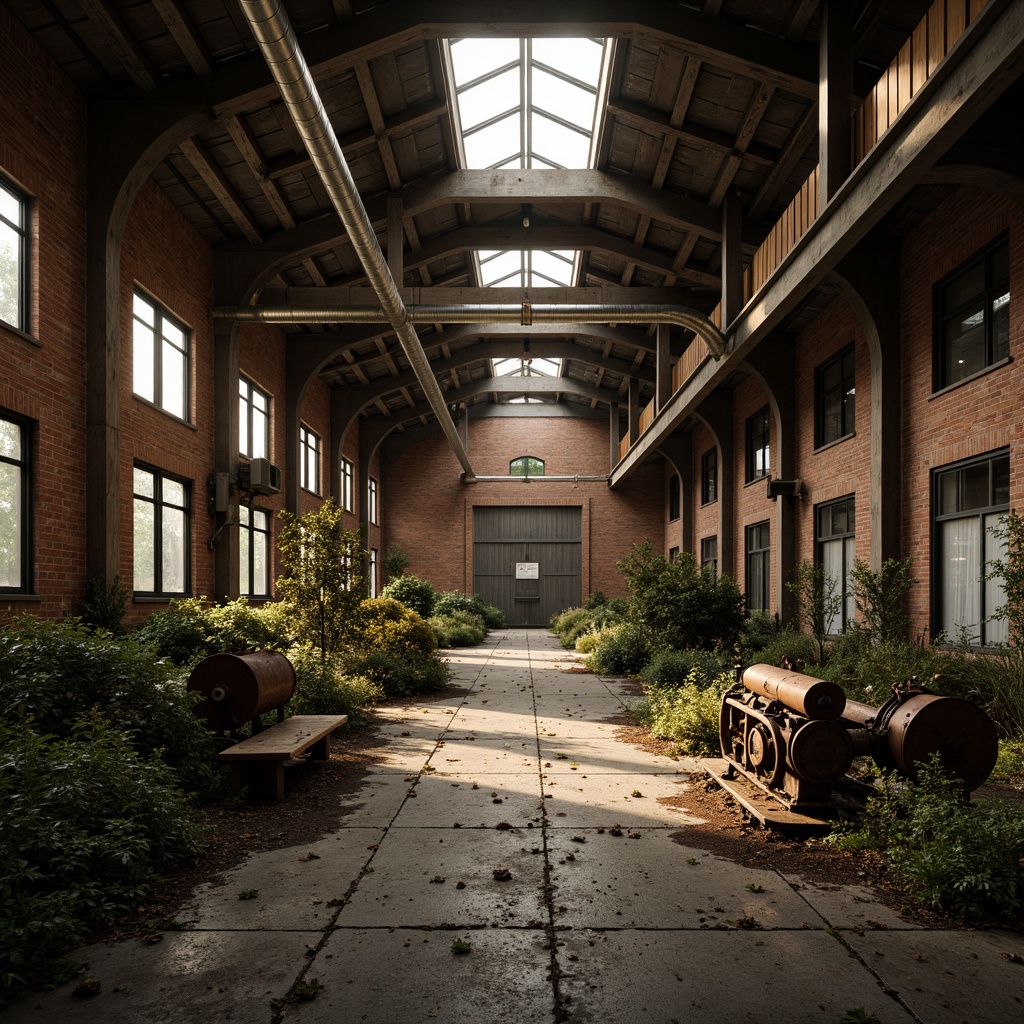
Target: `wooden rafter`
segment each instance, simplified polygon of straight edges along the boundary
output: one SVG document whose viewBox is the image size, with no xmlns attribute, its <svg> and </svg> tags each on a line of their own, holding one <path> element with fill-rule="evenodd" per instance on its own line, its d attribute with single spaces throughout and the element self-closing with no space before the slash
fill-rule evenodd
<svg viewBox="0 0 1024 1024">
<path fill-rule="evenodd" d="M 116 10 L 105 0 L 80 0 L 80 5 L 84 13 L 100 28 L 122 65 L 139 88 L 148 91 L 154 90 L 160 85 L 160 75 L 120 17 Z"/>
<path fill-rule="evenodd" d="M 296 221 L 288 203 L 277 184 L 269 175 L 267 162 L 257 141 L 242 116 L 232 114 L 226 116 L 224 120 L 227 129 L 258 184 L 285 229 L 293 229 L 296 225 Z"/>
<path fill-rule="evenodd" d="M 214 62 L 202 38 L 198 33 L 192 21 L 180 0 L 152 0 L 153 6 L 164 22 L 194 72 L 198 75 L 209 75 L 213 70 Z"/>
<path fill-rule="evenodd" d="M 212 159 L 201 144 L 196 139 L 187 139 L 181 143 L 181 150 L 246 239 L 253 244 L 262 243 L 262 233 L 243 202 L 237 195 L 234 189 L 220 168 Z"/>
</svg>

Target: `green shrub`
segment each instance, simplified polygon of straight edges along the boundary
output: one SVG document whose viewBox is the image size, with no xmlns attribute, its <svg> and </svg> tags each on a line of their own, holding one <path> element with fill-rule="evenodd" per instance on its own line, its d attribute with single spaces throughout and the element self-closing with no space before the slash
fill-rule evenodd
<svg viewBox="0 0 1024 1024">
<path fill-rule="evenodd" d="M 750 612 L 744 621 L 741 629 L 739 641 L 742 649 L 745 663 L 755 663 L 761 659 L 755 657 L 756 653 L 768 647 L 775 641 L 782 629 L 779 619 L 767 611 L 758 609 Z"/>
<path fill-rule="evenodd" d="M 588 597 L 586 604 L 586 608 L 592 610 L 601 606 L 605 605 L 607 601 L 603 592 L 599 590 L 591 593 Z"/>
<path fill-rule="evenodd" d="M 649 649 L 643 636 L 629 623 L 622 623 L 604 632 L 591 657 L 591 668 L 600 673 L 625 676 L 638 674 L 647 662 L 649 655 Z"/>
<path fill-rule="evenodd" d="M 449 614 L 434 616 L 427 620 L 437 639 L 438 646 L 450 648 L 475 646 L 485 640 L 486 630 L 482 617 L 467 611 L 457 611 Z"/>
<path fill-rule="evenodd" d="M 389 582 L 381 591 L 381 596 L 394 599 L 414 611 L 424 619 L 428 618 L 434 613 L 435 593 L 433 585 L 428 581 L 412 575 L 400 575 Z"/>
<path fill-rule="evenodd" d="M 316 715 L 348 715 L 348 726 L 362 725 L 367 719 L 370 709 L 384 697 L 384 690 L 380 685 L 363 676 L 344 674 L 337 659 L 324 659 L 316 649 L 306 646 L 291 649 L 287 654 L 296 670 L 296 692 L 286 708 L 289 715 L 305 714 Z"/>
<path fill-rule="evenodd" d="M 675 741 L 682 752 L 694 756 L 717 754 L 720 750 L 719 731 L 721 696 L 733 683 L 732 676 L 724 673 L 708 680 L 698 668 L 694 668 L 684 685 L 657 685 L 645 686 L 645 696 L 632 710 L 639 723 L 647 726 L 656 737 Z"/>
<path fill-rule="evenodd" d="M 208 731 L 192 712 L 197 696 L 186 693 L 184 680 L 172 677 L 170 666 L 158 662 L 151 649 L 128 637 L 116 638 L 103 631 L 94 632 L 72 621 L 43 620 L 28 616 L 16 620 L 0 636 L 0 718 L 19 721 L 31 719 L 38 732 L 67 738 L 82 715 L 98 711 L 116 731 L 130 733 L 133 746 L 143 757 L 158 753 L 177 772 L 181 788 L 207 798 L 220 791 L 223 781 Z"/>
<path fill-rule="evenodd" d="M 1004 739 L 999 741 L 999 749 L 996 765 L 989 781 L 1000 783 L 1024 791 L 1024 739 Z"/>
<path fill-rule="evenodd" d="M 618 562 L 618 569 L 626 578 L 630 593 L 629 618 L 652 650 L 670 650 L 732 648 L 738 638 L 743 619 L 743 599 L 734 581 L 728 575 L 716 576 L 713 571 L 699 567 L 691 552 L 682 552 L 672 563 L 652 552 L 649 540 L 645 539 L 642 544 L 635 545 L 630 555 Z"/>
<path fill-rule="evenodd" d="M 806 671 L 823 675 L 824 669 L 813 664 L 817 659 L 817 650 L 814 638 L 793 628 L 786 628 L 778 631 L 767 645 L 760 649 L 743 652 L 743 665 L 761 663 L 780 666 L 785 658 L 794 663 L 802 662 L 807 667 Z"/>
<path fill-rule="evenodd" d="M 483 601 L 479 594 L 471 597 L 459 591 L 449 591 L 439 593 L 436 598 L 434 606 L 434 614 L 441 616 L 448 615 L 458 611 L 464 611 L 480 616 L 488 630 L 504 628 L 505 622 L 504 616 L 500 609 Z"/>
<path fill-rule="evenodd" d="M 417 613 L 391 597 L 364 599 L 359 608 L 359 637 L 356 643 L 358 649 L 414 658 L 430 655 L 437 647 L 436 637 L 431 629 Z"/>
<path fill-rule="evenodd" d="M 81 940 L 90 927 L 112 920 L 143 899 L 157 875 L 194 858 L 200 849 L 200 831 L 194 814 L 176 784 L 173 772 L 157 758 L 147 759 L 136 753 L 128 736 L 110 729 L 98 715 L 79 720 L 64 740 L 38 735 L 30 723 L 0 723 L 0 920 L 0 992 L 36 983 L 56 983 L 70 975 L 70 965 L 60 957 L 66 948 Z"/>
<path fill-rule="evenodd" d="M 915 583 L 911 574 L 912 559 L 887 559 L 878 571 L 872 570 L 868 562 L 855 558 L 851 574 L 853 582 L 858 619 L 875 641 L 890 644 L 897 644 L 908 640 L 910 617 L 906 607 L 906 600 Z"/>
<path fill-rule="evenodd" d="M 551 618 L 551 628 L 565 648 L 575 648 L 579 638 L 587 634 L 603 631 L 608 627 L 620 623 L 624 617 L 624 603 L 619 598 L 614 601 L 597 604 L 593 607 L 567 609 Z"/>
<path fill-rule="evenodd" d="M 448 666 L 437 657 L 426 655 L 412 659 L 384 651 L 378 651 L 359 655 L 352 655 L 344 659 L 343 665 L 346 675 L 363 676 L 382 689 L 387 698 L 436 692 L 445 688 L 448 682 Z"/>
<path fill-rule="evenodd" d="M 78 609 L 78 614 L 84 624 L 107 630 L 112 633 L 119 634 L 123 632 L 123 621 L 126 611 L 128 592 L 121 584 L 119 576 L 115 576 L 109 586 L 104 575 L 90 576 L 86 583 L 86 594 Z"/>
<path fill-rule="evenodd" d="M 709 682 L 723 674 L 728 674 L 732 668 L 731 659 L 723 654 L 706 651 L 696 650 L 692 651 L 665 651 L 657 653 L 639 674 L 645 683 L 652 686 L 682 686 L 690 680 L 692 671 L 696 669 L 702 678 Z"/>
<path fill-rule="evenodd" d="M 617 629 L 618 623 L 613 625 L 595 626 L 579 634 L 575 641 L 575 649 L 578 653 L 591 654 L 596 651 L 597 647 L 609 632 Z"/>
<path fill-rule="evenodd" d="M 411 562 L 399 543 L 393 542 L 387 548 L 382 564 L 386 577 L 390 581 L 404 574 Z"/>
<path fill-rule="evenodd" d="M 218 650 L 239 653 L 263 650 L 287 652 L 296 640 L 296 624 L 287 606 L 279 602 L 270 602 L 257 606 L 250 605 L 247 598 L 241 597 L 233 601 L 211 607 L 206 612 L 209 633 L 216 643 Z"/>
<path fill-rule="evenodd" d="M 878 850 L 929 905 L 970 918 L 1014 918 L 1024 911 L 1024 807 L 1006 802 L 989 801 L 965 802 L 961 783 L 945 775 L 936 756 L 929 765 L 920 767 L 918 784 L 889 775 L 884 778 L 879 792 L 870 799 L 856 830 L 833 834 L 830 841 L 847 850 Z"/>
<path fill-rule="evenodd" d="M 137 641 L 153 647 L 159 656 L 168 659 L 178 666 L 187 666 L 208 655 L 219 651 L 221 642 L 211 626 L 205 597 L 171 599 L 167 608 L 153 612 L 148 619 L 133 635 Z"/>
</svg>

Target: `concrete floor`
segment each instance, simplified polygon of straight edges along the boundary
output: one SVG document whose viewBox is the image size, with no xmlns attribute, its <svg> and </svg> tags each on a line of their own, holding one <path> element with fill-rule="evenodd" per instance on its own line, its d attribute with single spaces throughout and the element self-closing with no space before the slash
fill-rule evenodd
<svg viewBox="0 0 1024 1024">
<path fill-rule="evenodd" d="M 999 1024 L 1024 1019 L 1024 969 L 1005 955 L 1024 952 L 1024 937 L 1017 933 L 927 930 L 902 921 L 863 889 L 826 887 L 768 871 L 740 867 L 685 842 L 689 814 L 657 802 L 687 792 L 689 764 L 651 755 L 616 740 L 609 720 L 627 702 L 619 682 L 563 672 L 568 656 L 545 631 L 492 632 L 484 646 L 450 655 L 454 680 L 470 690 L 465 698 L 385 711 L 383 732 L 392 755 L 346 803 L 344 825 L 317 843 L 253 856 L 218 882 L 196 890 L 180 917 L 193 925 L 150 946 L 132 942 L 80 951 L 103 990 L 90 1000 L 71 998 L 71 986 L 23 999 L 0 1014 L 7 1021 L 87 1022 L 296 1021 L 306 1024 L 444 1022 L 687 1022 L 835 1022 L 860 1007 L 883 1024 Z M 320 985 L 316 998 L 275 1008 L 295 984 Z M 760 929 L 737 928 L 737 920 L 753 917 Z M 453 954 L 456 939 L 469 944 L 468 954 Z"/>
</svg>

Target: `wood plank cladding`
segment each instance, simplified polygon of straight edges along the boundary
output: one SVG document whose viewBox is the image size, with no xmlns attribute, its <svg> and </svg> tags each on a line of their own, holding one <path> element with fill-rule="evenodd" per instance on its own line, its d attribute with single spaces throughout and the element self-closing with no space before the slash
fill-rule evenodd
<svg viewBox="0 0 1024 1024">
<path fill-rule="evenodd" d="M 702 338 L 695 336 L 687 348 L 673 366 L 672 375 L 672 387 L 674 392 L 680 389 L 710 354 L 707 346 Z"/>
</svg>

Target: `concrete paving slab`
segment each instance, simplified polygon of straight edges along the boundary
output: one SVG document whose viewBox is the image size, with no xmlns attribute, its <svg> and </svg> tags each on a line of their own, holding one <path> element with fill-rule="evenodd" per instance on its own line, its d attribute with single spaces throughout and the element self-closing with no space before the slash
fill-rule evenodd
<svg viewBox="0 0 1024 1024">
<path fill-rule="evenodd" d="M 841 933 L 842 939 L 856 951 L 887 986 L 891 987 L 919 1018 L 929 1024 L 1007 1024 L 1024 1019 L 1024 967 L 1006 958 L 1013 955 L 1024 956 L 1024 935 L 1012 932 L 919 931 L 913 932 L 866 931 L 863 935 L 850 931 Z"/>
<path fill-rule="evenodd" d="M 390 830 L 371 862 L 372 872 L 364 875 L 349 904 L 344 907 L 337 923 L 344 927 L 373 927 L 385 921 L 391 927 L 517 925 L 548 918 L 542 898 L 543 866 L 541 830 L 437 829 L 394 829 Z M 494 871 L 504 867 L 512 877 L 505 880 L 494 879 Z"/>
<path fill-rule="evenodd" d="M 627 827 L 653 827 L 678 825 L 688 817 L 657 802 L 659 797 L 679 796 L 687 782 L 684 775 L 660 775 L 620 774 L 574 775 L 570 778 L 560 775 L 548 775 L 544 781 L 545 802 L 548 815 L 553 824 L 574 827 L 608 827 L 617 824 Z M 634 790 L 643 796 L 633 797 Z"/>
<path fill-rule="evenodd" d="M 465 827 L 493 827 L 503 822 L 519 825 L 541 817 L 541 794 L 535 761 L 532 769 L 523 769 L 519 775 L 506 772 L 489 774 L 438 773 L 423 776 L 416 785 L 416 798 L 407 801 L 394 823 L 396 827 L 451 828 L 456 821 Z"/>
<path fill-rule="evenodd" d="M 664 773 L 673 774 L 684 770 L 680 759 L 656 755 L 630 744 L 610 742 L 603 732 L 597 737 L 541 737 L 540 754 L 542 765 L 547 773 L 579 773 L 618 772 L 651 774 Z"/>
<path fill-rule="evenodd" d="M 474 741 L 450 742 L 435 752 L 428 763 L 438 772 L 455 772 L 460 773 L 505 771 L 515 774 L 530 772 L 536 774 L 538 765 L 536 739 L 527 737 L 505 737 L 504 742 L 492 736 L 485 736 Z"/>
<path fill-rule="evenodd" d="M 339 804 L 343 817 L 340 823 L 340 828 L 366 827 L 383 829 L 389 826 L 406 798 L 410 785 L 403 774 L 376 773 L 367 777 L 355 792 L 349 793 L 340 798 Z"/>
<path fill-rule="evenodd" d="M 550 956 L 544 931 L 473 930 L 420 932 L 379 930 L 351 931 L 346 929 L 335 932 L 312 966 L 308 977 L 316 977 L 324 986 L 316 1000 L 290 1006 L 284 1020 L 310 1024 L 338 1024 L 343 1021 L 366 1021 L 375 1024 L 403 1024 L 431 1020 L 453 1024 L 516 1024 L 534 1022 L 549 1024 L 554 1018 L 553 988 L 548 978 Z M 471 950 L 467 955 L 453 955 L 451 948 L 454 939 L 470 942 Z"/>
<path fill-rule="evenodd" d="M 795 874 L 784 874 L 785 878 L 832 928 L 918 930 L 920 926 L 905 920 L 894 910 L 881 903 L 873 891 L 865 886 L 828 884 L 807 879 Z"/>
<path fill-rule="evenodd" d="M 555 906 L 566 908 L 555 915 L 557 924 L 580 928 L 656 928 L 701 930 L 745 927 L 761 929 L 825 928 L 825 923 L 785 881 L 771 870 L 742 867 L 731 862 L 703 855 L 674 841 L 678 833 L 655 830 L 623 830 L 618 837 L 607 831 L 549 829 L 548 845 Z"/>
<path fill-rule="evenodd" d="M 146 946 L 136 941 L 86 947 L 75 954 L 75 960 L 89 963 L 88 975 L 102 983 L 98 996 L 84 999 L 71 996 L 77 980 L 50 992 L 30 994 L 2 1011 L 5 1022 L 58 1022 L 62 1024 L 111 1024 L 115 1022 L 144 1022 L 148 1024 L 194 1024 L 198 1021 L 263 1022 L 271 1019 L 271 1001 L 284 996 L 305 961 L 304 953 L 321 939 L 320 932 L 214 932 L 169 932 L 156 944 Z"/>
<path fill-rule="evenodd" d="M 911 1024 L 912 1017 L 880 989 L 872 975 L 835 939 L 821 931 L 772 932 L 744 931 L 629 931 L 566 933 L 558 950 L 562 995 L 570 997 L 571 1020 L 576 1024 L 641 1021 L 663 1024 L 834 1024 L 848 1011 L 861 1006 L 882 1024 Z"/>
<path fill-rule="evenodd" d="M 369 859 L 385 833 L 380 828 L 348 828 L 318 842 L 253 855 L 242 865 L 197 888 L 179 913 L 179 919 L 203 930 L 306 930 L 324 928 L 335 912 L 327 903 L 343 896 Z"/>
</svg>

